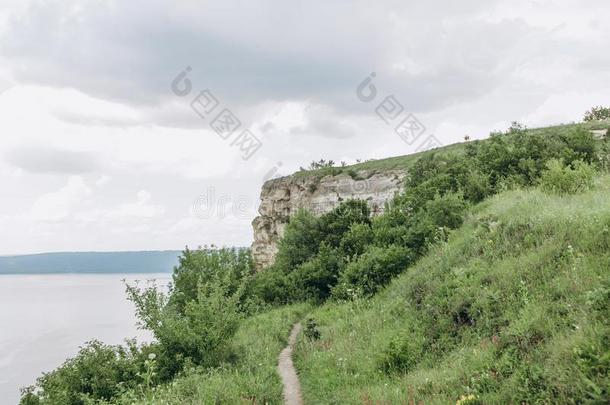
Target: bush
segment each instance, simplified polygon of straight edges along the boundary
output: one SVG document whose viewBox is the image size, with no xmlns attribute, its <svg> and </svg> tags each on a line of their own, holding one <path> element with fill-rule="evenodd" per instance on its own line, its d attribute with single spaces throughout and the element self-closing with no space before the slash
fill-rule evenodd
<svg viewBox="0 0 610 405">
<path fill-rule="evenodd" d="M 573 167 L 569 165 L 565 165 L 561 160 L 553 159 L 547 163 L 547 169 L 543 174 L 540 183 L 543 190 L 550 193 L 563 194 L 570 194 L 587 190 L 591 188 L 593 184 L 593 178 L 595 174 L 594 168 L 590 165 L 581 161 L 577 161 L 573 163 Z"/>
<path fill-rule="evenodd" d="M 290 283 L 288 276 L 280 267 L 275 264 L 266 269 L 255 274 L 249 288 L 249 294 L 254 300 L 258 300 L 264 303 L 275 305 L 282 305 L 291 302 L 294 296 L 293 287 Z"/>
<path fill-rule="evenodd" d="M 392 339 L 382 354 L 380 362 L 380 367 L 382 371 L 388 374 L 395 373 L 406 373 L 412 370 L 418 364 L 419 360 L 422 356 L 423 348 L 423 342 L 419 340 L 412 334 L 404 334 Z"/>
<path fill-rule="evenodd" d="M 227 287 L 230 293 L 235 292 L 241 285 L 244 278 L 252 275 L 254 271 L 249 249 L 226 248 L 218 249 L 212 246 L 193 251 L 187 248 L 179 259 L 179 264 L 173 271 L 173 290 L 170 298 L 181 312 L 188 301 L 197 300 L 198 288 L 199 284 L 215 283 L 221 273 L 228 283 Z"/>
<path fill-rule="evenodd" d="M 610 108 L 605 107 L 601 106 L 597 106 L 592 108 L 588 111 L 584 115 L 583 121 L 587 122 L 603 120 L 610 118 Z"/>
<path fill-rule="evenodd" d="M 309 166 L 307 170 L 315 170 L 323 168 L 333 167 L 336 163 L 332 160 L 329 160 L 321 159 L 318 161 L 312 161 Z"/>
<path fill-rule="evenodd" d="M 595 159 L 596 149 L 596 140 L 591 132 L 583 128 L 578 127 L 570 131 L 561 138 L 564 144 L 561 154 L 556 157 L 563 159 L 565 163 L 570 164 L 578 160 L 581 160 L 587 163 L 591 163 Z M 547 156 L 547 161 L 552 158 L 556 156 Z"/>
<path fill-rule="evenodd" d="M 447 235 L 447 230 L 457 228 L 462 224 L 465 211 L 469 205 L 463 199 L 461 194 L 450 193 L 441 197 L 438 195 L 433 199 L 425 203 L 424 207 L 416 214 L 411 217 L 410 225 L 403 238 L 407 246 L 419 255 L 423 254 L 431 243 L 445 239 Z"/>
<path fill-rule="evenodd" d="M 141 288 L 137 286 L 127 286 L 128 297 L 136 306 L 136 314 L 142 327 L 152 332 L 160 348 L 158 361 L 160 377 L 164 380 L 168 380 L 188 366 L 213 367 L 228 359 L 231 353 L 227 342 L 234 334 L 243 315 L 239 304 L 244 297 L 245 281 L 233 292 L 231 272 L 223 274 L 216 274 L 205 283 L 199 281 L 196 298 L 185 302 L 184 307 L 179 307 L 169 297 L 154 286 Z"/>
<path fill-rule="evenodd" d="M 343 235 L 348 232 L 353 224 L 370 224 L 370 210 L 367 203 L 362 200 L 349 200 L 341 204 L 331 211 L 323 215 L 319 219 L 320 229 L 323 236 L 321 240 L 322 241 L 333 247 L 339 247 Z"/>
<path fill-rule="evenodd" d="M 134 389 L 141 381 L 140 375 L 144 370 L 145 362 L 148 354 L 155 350 L 154 346 L 147 346 L 139 349 L 133 341 L 129 341 L 126 346 L 110 346 L 94 340 L 85 344 L 74 358 L 69 359 L 54 371 L 45 374 L 37 380 L 36 386 L 29 387 L 24 390 L 21 401 L 21 405 L 40 404 L 55 404 L 80 405 L 100 400 L 109 401 L 121 395 L 125 390 Z"/>
<path fill-rule="evenodd" d="M 358 223 L 354 223 L 346 233 L 342 237 L 339 248 L 342 254 L 346 259 L 355 258 L 364 252 L 368 246 L 374 242 L 374 234 L 370 224 Z"/>
<path fill-rule="evenodd" d="M 305 210 L 299 210 L 289 221 L 284 230 L 284 234 L 278 244 L 278 251 L 275 261 L 275 266 L 282 271 L 286 273 L 313 257 L 317 252 L 323 236 L 320 226 L 319 219 L 309 212 Z"/>
<path fill-rule="evenodd" d="M 362 255 L 355 261 L 348 264 L 340 276 L 340 280 L 337 286 L 333 291 L 333 295 L 337 298 L 346 299 L 356 296 L 369 296 L 373 294 L 380 288 L 389 282 L 395 276 L 403 271 L 413 260 L 414 254 L 407 248 L 393 245 L 388 247 L 382 247 L 372 246 Z"/>
<path fill-rule="evenodd" d="M 366 235 L 370 220 L 370 211 L 365 201 L 351 200 L 342 203 L 331 211 L 317 218 L 305 210 L 300 210 L 287 224 L 283 237 L 278 244 L 278 251 L 275 262 L 270 268 L 255 276 L 251 290 L 254 298 L 258 298 L 267 303 L 275 304 L 309 300 L 320 301 L 329 297 L 331 289 L 336 283 L 345 255 L 343 248 L 351 254 L 356 254 L 363 249 L 367 238 L 372 238 L 372 235 Z M 349 235 L 346 241 L 342 242 L 345 235 Z"/>
<path fill-rule="evenodd" d="M 312 318 L 308 318 L 306 322 L 304 333 L 305 337 L 309 339 L 310 340 L 319 340 L 321 336 L 319 331 L 317 327 L 318 326 L 316 321 Z"/>
<path fill-rule="evenodd" d="M 289 276 L 291 286 L 290 291 L 294 292 L 290 300 L 295 301 L 303 301 L 312 300 L 317 302 L 321 302 L 330 296 L 331 289 L 336 283 L 342 263 L 342 259 L 338 252 L 323 242 L 318 253 L 313 259 L 298 266 Z"/>
<path fill-rule="evenodd" d="M 78 355 L 55 370 L 40 377 L 36 385 L 23 390 L 22 404 L 87 404 L 99 401 L 111 401 L 127 391 L 139 390 L 143 392 L 160 383 L 168 381 L 189 366 L 214 367 L 231 358 L 232 354 L 229 342 L 244 314 L 251 313 L 251 306 L 245 292 L 251 276 L 252 269 L 249 251 L 242 249 L 226 249 L 204 248 L 196 251 L 185 250 L 173 275 L 174 283 L 168 293 L 160 292 L 154 283 L 143 287 L 136 285 L 126 286 L 128 298 L 135 304 L 140 326 L 151 331 L 156 339 L 155 343 L 139 347 L 131 340 L 124 346 L 108 346 L 96 341 L 88 343 L 79 351 Z"/>
</svg>

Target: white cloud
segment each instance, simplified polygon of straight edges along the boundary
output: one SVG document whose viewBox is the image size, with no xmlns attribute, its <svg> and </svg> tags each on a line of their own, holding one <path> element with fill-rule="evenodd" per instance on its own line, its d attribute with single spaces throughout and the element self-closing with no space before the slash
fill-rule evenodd
<svg viewBox="0 0 610 405">
<path fill-rule="evenodd" d="M 99 223 L 107 225 L 123 225 L 126 223 L 132 223 L 145 222 L 156 217 L 163 215 L 165 211 L 165 207 L 153 203 L 151 193 L 145 190 L 141 190 L 137 192 L 136 201 L 132 202 L 123 203 L 111 208 L 95 209 L 86 211 L 82 211 L 75 214 L 75 220 L 90 223 Z"/>
<path fill-rule="evenodd" d="M 96 181 L 95 183 L 97 187 L 101 187 L 108 183 L 111 179 L 111 177 L 106 175 L 102 174 Z"/>
<path fill-rule="evenodd" d="M 0 208 L 2 225 L 13 230 L 2 242 L 0 254 L 52 250 L 94 250 L 171 248 L 208 243 L 246 245 L 251 239 L 250 218 L 194 218 L 188 212 L 195 197 L 210 185 L 231 196 L 245 195 L 256 201 L 263 178 L 268 172 L 286 174 L 317 159 L 349 160 L 385 157 L 413 152 L 418 145 L 407 145 L 375 113 L 376 104 L 391 93 L 445 144 L 462 140 L 465 134 L 478 139 L 517 120 L 533 126 L 577 120 L 592 105 L 610 103 L 610 58 L 604 51 L 610 37 L 610 26 L 602 19 L 610 10 L 608 1 L 592 0 L 584 7 L 576 0 L 547 0 L 511 3 L 484 0 L 409 2 L 395 0 L 339 2 L 317 0 L 295 4 L 277 0 L 267 2 L 217 1 L 149 2 L 144 8 L 134 2 L 98 0 L 4 0 L 0 6 L 0 188 L 6 190 Z M 249 161 L 242 160 L 237 149 L 210 129 L 209 122 L 194 114 L 189 104 L 197 91 L 208 87 L 220 101 L 220 108 L 229 108 L 263 141 L 263 148 Z M 378 99 L 368 104 L 356 99 L 356 86 L 374 70 Z M 177 97 L 170 89 L 170 81 L 188 65 L 193 91 L 188 97 Z"/>
<path fill-rule="evenodd" d="M 27 216 L 34 221 L 53 222 L 63 220 L 74 214 L 74 212 L 83 201 L 92 194 L 91 188 L 86 185 L 82 177 L 78 176 L 71 176 L 68 180 L 65 186 L 56 191 L 43 194 L 34 202 Z"/>
</svg>

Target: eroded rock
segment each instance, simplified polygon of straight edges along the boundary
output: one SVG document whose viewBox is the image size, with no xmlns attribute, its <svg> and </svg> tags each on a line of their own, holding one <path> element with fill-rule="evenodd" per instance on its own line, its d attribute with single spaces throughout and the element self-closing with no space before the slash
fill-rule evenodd
<svg viewBox="0 0 610 405">
<path fill-rule="evenodd" d="M 398 170 L 391 170 L 380 172 L 362 170 L 348 174 L 328 175 L 320 178 L 313 175 L 296 175 L 279 178 L 268 181 L 263 185 L 260 198 L 259 215 L 252 223 L 254 231 L 254 241 L 252 245 L 252 255 L 258 271 L 272 264 L 277 252 L 277 242 L 282 237 L 285 226 L 289 219 L 293 215 L 301 208 L 307 209 L 315 215 L 320 215 L 330 211 L 344 201 L 351 199 L 360 199 L 368 202 L 373 217 L 383 212 L 385 203 L 401 190 L 406 176 L 406 171 Z"/>
</svg>

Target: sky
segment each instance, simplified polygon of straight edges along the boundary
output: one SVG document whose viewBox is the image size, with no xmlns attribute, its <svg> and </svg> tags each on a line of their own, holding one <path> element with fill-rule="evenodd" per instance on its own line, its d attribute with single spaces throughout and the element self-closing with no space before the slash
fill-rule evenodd
<svg viewBox="0 0 610 405">
<path fill-rule="evenodd" d="M 227 0 L 218 1 L 0 0 L 0 255 L 46 252 L 178 249 L 209 244 L 244 247 L 252 242 L 251 220 L 256 216 L 261 184 L 268 178 L 289 174 L 321 158 L 348 162 L 407 154 L 436 145 L 459 142 L 467 135 L 476 140 L 518 121 L 530 127 L 578 121 L 590 106 L 610 104 L 609 2 L 603 1 L 548 0 L 503 2 L 495 0 L 433 1 L 421 2 L 398 0 L 343 1 Z"/>
</svg>

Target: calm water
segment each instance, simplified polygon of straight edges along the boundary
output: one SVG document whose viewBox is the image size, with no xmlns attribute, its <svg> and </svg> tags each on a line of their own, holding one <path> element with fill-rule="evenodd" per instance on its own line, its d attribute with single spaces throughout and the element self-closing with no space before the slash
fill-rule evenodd
<svg viewBox="0 0 610 405">
<path fill-rule="evenodd" d="M 42 372 L 51 370 L 63 362 L 66 358 L 75 354 L 83 343 L 94 338 L 110 344 L 119 344 L 126 338 L 136 337 L 140 340 L 150 340 L 149 334 L 137 329 L 132 304 L 126 300 L 122 279 L 129 281 L 155 279 L 164 287 L 170 280 L 170 274 L 111 274 L 89 275 L 66 274 L 58 275 L 0 275 L 0 404 L 18 404 L 19 388 L 33 383 Z"/>
</svg>

